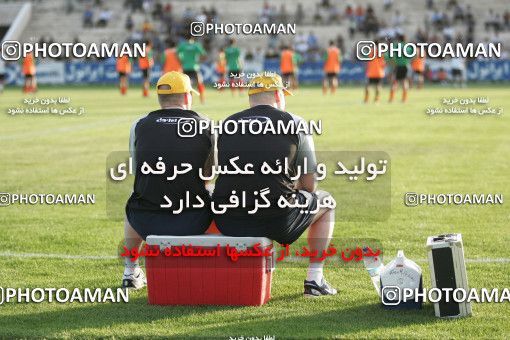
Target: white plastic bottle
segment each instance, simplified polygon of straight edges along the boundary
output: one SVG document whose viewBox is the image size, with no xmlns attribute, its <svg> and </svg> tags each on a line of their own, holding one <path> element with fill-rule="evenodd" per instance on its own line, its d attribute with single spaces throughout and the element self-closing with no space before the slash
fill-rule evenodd
<svg viewBox="0 0 510 340">
<path fill-rule="evenodd" d="M 383 269 L 384 269 L 384 265 L 382 261 L 380 256 L 375 257 L 371 256 L 364 256 L 363 259 L 365 267 L 378 294 L 380 296 L 381 292 L 380 291 L 380 275 Z M 363 252 L 365 255 L 368 251 L 368 247 L 364 247 Z"/>
</svg>

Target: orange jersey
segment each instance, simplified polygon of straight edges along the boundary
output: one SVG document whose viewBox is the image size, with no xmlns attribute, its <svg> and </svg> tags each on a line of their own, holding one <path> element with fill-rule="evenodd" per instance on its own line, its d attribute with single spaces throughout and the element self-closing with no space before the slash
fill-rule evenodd
<svg viewBox="0 0 510 340">
<path fill-rule="evenodd" d="M 146 56 L 144 57 L 140 57 L 139 60 L 139 68 L 143 70 L 145 70 L 150 68 L 154 65 L 154 61 L 152 57 L 152 52 L 149 46 L 146 49 Z"/>
<path fill-rule="evenodd" d="M 24 59 L 23 58 L 22 67 L 22 71 L 24 75 L 35 75 L 36 71 L 35 62 L 34 57 L 32 53 L 28 53 Z"/>
<path fill-rule="evenodd" d="M 165 73 L 173 71 L 182 72 L 182 67 L 175 48 L 169 48 L 164 51 L 165 56 L 165 60 L 163 66 L 163 72 Z"/>
<path fill-rule="evenodd" d="M 284 50 L 281 55 L 280 64 L 281 73 L 283 74 L 288 73 L 292 73 L 295 71 L 294 58 L 294 52 L 290 50 Z"/>
<path fill-rule="evenodd" d="M 442 69 L 438 71 L 437 78 L 438 80 L 442 81 L 446 80 L 448 76 L 445 70 Z"/>
<path fill-rule="evenodd" d="M 341 68 L 340 63 L 340 50 L 336 47 L 329 47 L 327 50 L 326 60 L 324 64 L 324 72 L 327 73 L 339 73 Z"/>
<path fill-rule="evenodd" d="M 425 62 L 424 64 L 425 59 L 424 57 L 416 56 L 411 62 L 411 67 L 413 71 L 416 71 L 423 72 L 425 68 Z"/>
<path fill-rule="evenodd" d="M 366 77 L 369 78 L 384 78 L 385 74 L 385 68 L 386 64 L 383 56 L 379 57 L 375 57 L 374 59 L 370 60 L 367 62 L 366 73 Z"/>
<path fill-rule="evenodd" d="M 116 64 L 116 68 L 117 72 L 122 73 L 128 74 L 131 73 L 132 67 L 131 68 L 131 63 L 128 56 L 124 55 L 124 56 L 118 58 Z"/>
<path fill-rule="evenodd" d="M 227 71 L 227 65 L 226 61 L 225 54 L 224 52 L 220 52 L 219 57 L 218 55 L 218 60 L 216 64 L 216 72 L 219 74 L 225 74 Z"/>
</svg>

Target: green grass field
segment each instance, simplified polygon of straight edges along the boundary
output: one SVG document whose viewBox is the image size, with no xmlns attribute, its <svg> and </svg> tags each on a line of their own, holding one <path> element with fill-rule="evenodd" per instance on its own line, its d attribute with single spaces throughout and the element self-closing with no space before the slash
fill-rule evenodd
<svg viewBox="0 0 510 340">
<path fill-rule="evenodd" d="M 317 150 L 356 151 L 385 151 L 391 156 L 391 216 L 385 221 L 340 221 L 336 223 L 335 238 L 376 238 L 383 243 L 387 261 L 395 256 L 398 249 L 403 249 L 410 259 L 421 260 L 426 258 L 426 236 L 448 232 L 459 232 L 463 235 L 470 287 L 503 288 L 510 284 L 510 210 L 506 201 L 503 205 L 465 206 L 429 206 L 407 207 L 402 203 L 405 192 L 439 193 L 500 193 L 510 198 L 510 120 L 506 111 L 500 116 L 447 115 L 429 116 L 425 114 L 426 107 L 440 107 L 442 97 L 489 97 L 491 107 L 510 108 L 508 86 L 472 87 L 465 89 L 437 87 L 409 93 L 409 103 L 362 104 L 362 88 L 341 88 L 335 96 L 323 96 L 318 88 L 304 88 L 288 100 L 287 109 L 308 119 L 323 119 L 324 133 L 314 139 Z M 37 97 L 70 97 L 72 106 L 85 108 L 86 113 L 80 116 L 31 115 L 11 116 L 6 113 L 9 107 L 21 106 L 24 97 L 19 89 L 9 89 L 0 96 L 0 192 L 39 193 L 96 193 L 96 204 L 85 206 L 14 205 L 0 208 L 0 287 L 118 287 L 123 269 L 120 261 L 113 258 L 123 237 L 122 221 L 107 218 L 105 184 L 106 158 L 111 152 L 127 150 L 129 129 L 133 121 L 156 107 L 156 98 L 143 99 L 137 87 L 122 98 L 114 88 L 42 88 Z M 5 304 L 0 307 L 0 337 L 10 338 L 141 337 L 199 337 L 262 336 L 321 338 L 510 338 L 510 304 L 474 304 L 472 317 L 458 320 L 440 320 L 435 318 L 432 305 L 427 303 L 421 311 L 389 311 L 382 309 L 366 271 L 360 267 L 326 269 L 326 278 L 339 289 L 339 296 L 315 300 L 304 299 L 301 294 L 306 265 L 276 269 L 270 303 L 261 307 L 164 307 L 147 305 L 146 289 L 130 294 L 129 304 Z M 216 93 L 209 89 L 206 105 L 196 104 L 195 109 L 214 119 L 221 119 L 247 106 L 247 96 L 231 97 L 230 93 Z M 430 287 L 428 263 L 420 261 L 424 274 L 424 286 Z M 72 257 L 65 259 L 66 255 L 95 255 L 99 259 Z"/>
</svg>

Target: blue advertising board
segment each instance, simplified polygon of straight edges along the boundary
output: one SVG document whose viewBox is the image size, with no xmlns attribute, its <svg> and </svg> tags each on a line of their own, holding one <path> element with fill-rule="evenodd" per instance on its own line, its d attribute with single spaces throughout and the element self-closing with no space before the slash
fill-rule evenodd
<svg viewBox="0 0 510 340">
<path fill-rule="evenodd" d="M 114 60 L 87 62 L 79 61 L 39 63 L 38 68 L 38 80 L 40 84 L 115 84 L 118 80 L 118 75 L 116 71 Z M 467 64 L 467 79 L 471 81 L 510 81 L 510 60 L 476 60 Z M 365 78 L 365 63 L 346 60 L 342 64 L 340 75 L 340 82 L 362 82 Z M 305 62 L 299 66 L 299 80 L 304 83 L 318 83 L 323 79 L 322 62 Z M 7 64 L 7 74 L 6 81 L 8 85 L 21 85 L 23 81 L 19 64 Z M 205 63 L 200 67 L 205 83 L 212 83 L 218 80 L 213 63 Z M 275 59 L 265 60 L 264 69 L 268 71 L 279 71 L 279 61 Z M 131 83 L 140 83 L 142 78 L 142 72 L 135 65 L 130 78 Z M 161 74 L 161 67 L 157 63 L 151 71 L 151 80 L 153 84 Z M 431 69 L 437 68 L 442 63 L 438 61 L 430 64 Z M 448 69 L 448 64 L 443 68 Z"/>
</svg>

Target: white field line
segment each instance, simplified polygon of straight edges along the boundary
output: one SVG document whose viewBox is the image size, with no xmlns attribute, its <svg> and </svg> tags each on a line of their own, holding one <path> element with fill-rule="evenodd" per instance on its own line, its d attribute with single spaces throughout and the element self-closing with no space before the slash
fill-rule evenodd
<svg viewBox="0 0 510 340">
<path fill-rule="evenodd" d="M 15 258 L 48 258 L 70 260 L 107 260 L 118 259 L 120 256 L 108 255 L 81 255 L 59 254 L 37 253 L 28 253 L 6 252 L 0 252 L 0 257 Z M 510 263 L 510 258 L 475 258 L 469 259 L 465 259 L 467 263 Z M 291 257 L 284 260 L 286 262 L 306 262 L 307 260 L 303 258 Z M 413 261 L 418 262 L 424 263 L 429 261 L 426 259 L 413 259 Z M 340 261 L 340 258 L 334 258 L 337 259 Z"/>
<path fill-rule="evenodd" d="M 120 258 L 117 256 L 95 255 L 80 255 L 58 254 L 36 253 L 27 253 L 5 252 L 0 252 L 0 257 L 17 258 L 51 258 L 58 259 L 81 260 L 108 260 Z"/>
<path fill-rule="evenodd" d="M 465 262 L 470 263 L 510 263 L 510 258 L 475 258 L 471 259 L 467 258 L 469 259 L 465 259 Z M 284 262 L 295 262 L 293 263 L 307 262 L 308 260 L 304 258 L 298 257 L 291 257 L 284 259 L 283 263 Z M 422 263 L 428 263 L 428 259 L 411 259 L 412 261 Z M 330 259 L 326 260 L 328 261 L 335 262 L 342 262 L 342 261 L 339 257 L 335 257 Z M 384 262 L 388 262 L 390 261 L 386 261 Z"/>
</svg>

